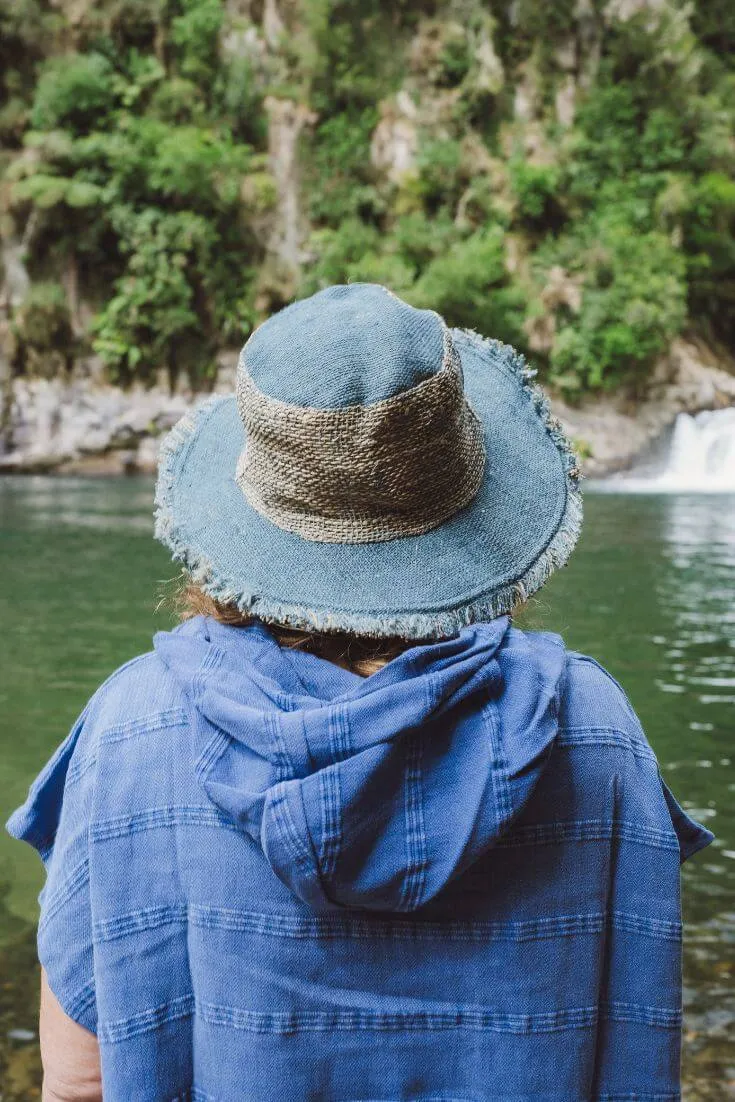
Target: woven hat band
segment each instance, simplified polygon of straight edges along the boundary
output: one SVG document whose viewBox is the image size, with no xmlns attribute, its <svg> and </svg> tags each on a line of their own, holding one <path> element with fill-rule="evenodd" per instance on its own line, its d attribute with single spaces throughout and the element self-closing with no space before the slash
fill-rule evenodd
<svg viewBox="0 0 735 1102">
<path fill-rule="evenodd" d="M 261 392 L 249 376 L 243 352 L 238 370 L 237 403 L 246 433 L 246 444 L 237 464 L 236 482 L 253 508 L 279 527 L 314 542 L 361 543 L 387 540 L 423 533 L 443 523 L 476 496 L 482 480 L 485 458 L 482 425 L 464 396 L 461 363 L 445 327 L 443 361 L 439 372 L 404 392 L 373 404 L 324 409 L 290 405 Z"/>
</svg>

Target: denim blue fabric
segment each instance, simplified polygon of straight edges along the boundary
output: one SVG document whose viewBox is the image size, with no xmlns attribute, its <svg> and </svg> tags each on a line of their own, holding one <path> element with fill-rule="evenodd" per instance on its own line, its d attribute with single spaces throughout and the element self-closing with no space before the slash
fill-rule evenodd
<svg viewBox="0 0 735 1102">
<path fill-rule="evenodd" d="M 434 311 L 414 309 L 379 285 L 360 283 L 329 287 L 308 298 L 297 301 L 269 318 L 251 335 L 244 350 L 249 375 L 261 391 L 288 404 L 326 409 L 372 404 L 408 390 L 438 372 L 442 363 L 443 339 L 440 318 Z"/>
<path fill-rule="evenodd" d="M 443 524 L 419 535 L 360 544 L 312 542 L 277 526 L 252 507 L 235 480 L 238 459 L 247 441 L 234 396 L 216 396 L 173 429 L 163 447 L 158 483 L 156 535 L 210 595 L 269 621 L 310 629 L 347 631 L 362 635 L 422 639 L 454 636 L 463 625 L 495 618 L 538 589 L 568 559 L 580 531 L 582 510 L 576 457 L 521 356 L 510 347 L 455 328 L 450 334 L 462 366 L 466 398 L 483 423 L 486 460 L 482 484 L 474 499 Z M 404 391 L 440 369 L 441 329 L 437 315 L 410 307 L 373 284 L 329 288 L 272 316 L 249 340 L 244 351 L 256 384 L 271 396 L 287 402 L 330 408 Z"/>
<path fill-rule="evenodd" d="M 566 651 L 559 636 L 519 631 L 504 617 L 464 629 L 456 639 L 413 647 L 366 680 L 306 652 L 281 649 L 262 624 L 235 629 L 201 617 L 155 638 L 155 650 L 120 669 L 96 694 L 7 826 L 38 849 L 49 873 L 41 898 L 39 956 L 66 1013 L 99 1035 L 106 1102 L 333 1100 L 337 1102 L 470 1102 L 514 1100 L 669 1102 L 678 1098 L 681 1009 L 679 863 L 711 841 L 712 835 L 684 813 L 662 781 L 655 757 L 621 688 L 594 660 Z"/>
</svg>

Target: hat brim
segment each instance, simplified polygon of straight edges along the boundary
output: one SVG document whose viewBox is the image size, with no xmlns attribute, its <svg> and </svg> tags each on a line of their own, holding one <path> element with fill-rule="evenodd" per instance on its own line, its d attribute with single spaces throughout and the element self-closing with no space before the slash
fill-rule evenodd
<svg viewBox="0 0 735 1102">
<path fill-rule="evenodd" d="M 245 439 L 234 396 L 212 398 L 182 420 L 163 442 L 156 495 L 156 534 L 208 594 L 265 620 L 310 630 L 341 631 L 374 637 L 437 638 L 454 635 L 465 625 L 503 614 L 537 590 L 554 570 L 566 563 L 579 535 L 582 513 L 576 458 L 519 354 L 509 347 L 462 329 L 451 332 L 462 361 L 467 398 L 484 425 L 486 460 L 482 485 L 474 499 L 446 522 L 424 534 L 380 542 L 353 544 L 313 542 L 284 530 L 263 517 L 248 502 L 233 477 Z"/>
</svg>

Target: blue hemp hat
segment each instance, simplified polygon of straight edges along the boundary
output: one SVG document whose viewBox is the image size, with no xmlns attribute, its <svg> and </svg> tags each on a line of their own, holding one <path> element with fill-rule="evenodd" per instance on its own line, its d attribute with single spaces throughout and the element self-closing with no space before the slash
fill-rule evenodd
<svg viewBox="0 0 735 1102">
<path fill-rule="evenodd" d="M 538 589 L 567 560 L 580 532 L 582 511 L 577 460 L 523 358 L 511 347 L 468 330 L 450 329 L 434 311 L 412 308 L 382 286 L 359 283 L 328 288 L 273 315 L 251 335 L 240 354 L 235 395 L 213 397 L 177 423 L 162 445 L 156 497 L 156 534 L 207 594 L 267 621 L 309 630 L 342 631 L 373 637 L 438 638 L 455 635 L 465 624 L 498 616 Z"/>
</svg>

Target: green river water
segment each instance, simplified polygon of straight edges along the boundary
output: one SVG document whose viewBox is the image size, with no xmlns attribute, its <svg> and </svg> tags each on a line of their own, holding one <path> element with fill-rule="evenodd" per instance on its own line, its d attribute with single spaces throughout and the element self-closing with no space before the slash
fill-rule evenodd
<svg viewBox="0 0 735 1102">
<path fill-rule="evenodd" d="M 687 1101 L 735 1098 L 735 497 L 723 495 L 629 495 L 588 492 L 584 535 L 569 567 L 555 577 L 525 615 L 525 625 L 561 631 L 570 646 L 598 657 L 626 687 L 661 763 L 663 773 L 681 802 L 718 835 L 714 844 L 684 866 L 685 982 L 684 1080 Z M 0 606 L 2 629 L 0 636 L 0 808 L 3 818 L 24 799 L 28 784 L 66 732 L 93 690 L 119 663 L 148 648 L 153 631 L 170 623 L 168 614 L 154 611 L 164 581 L 176 574 L 165 553 L 151 538 L 152 483 L 148 480 L 38 477 L 0 479 Z M 2 834 L 0 846 L 0 1102 L 40 1097 L 36 1036 L 37 974 L 34 951 L 36 898 L 42 882 L 41 863 L 32 851 Z"/>
</svg>

